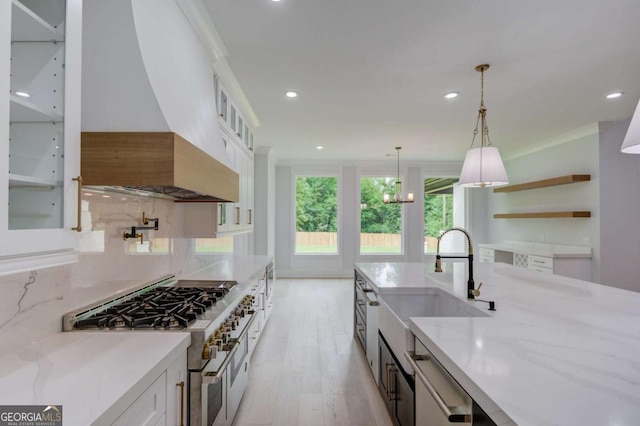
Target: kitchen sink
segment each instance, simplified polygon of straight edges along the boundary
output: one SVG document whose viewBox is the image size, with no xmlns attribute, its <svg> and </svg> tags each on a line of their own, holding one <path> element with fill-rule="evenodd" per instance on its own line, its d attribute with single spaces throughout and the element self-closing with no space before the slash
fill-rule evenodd
<svg viewBox="0 0 640 426">
<path fill-rule="evenodd" d="M 381 297 L 378 321 L 379 329 L 400 363 L 408 373 L 412 373 L 413 370 L 404 356 L 404 351 L 414 351 L 414 338 L 408 326 L 410 317 L 488 317 L 489 315 L 466 301 L 458 298 L 439 288 L 429 288 L 427 293 L 415 294 L 389 294 Z"/>
</svg>

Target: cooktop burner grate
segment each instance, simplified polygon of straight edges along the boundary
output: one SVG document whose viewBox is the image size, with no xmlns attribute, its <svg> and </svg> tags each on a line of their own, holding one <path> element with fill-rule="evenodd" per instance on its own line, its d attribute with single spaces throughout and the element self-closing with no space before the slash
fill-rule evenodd
<svg viewBox="0 0 640 426">
<path fill-rule="evenodd" d="M 74 324 L 74 329 L 181 329 L 185 328 L 201 314 L 223 297 L 230 290 L 226 288 L 200 287 L 156 287 L 145 293 L 132 298 L 82 319 L 77 320 Z"/>
</svg>

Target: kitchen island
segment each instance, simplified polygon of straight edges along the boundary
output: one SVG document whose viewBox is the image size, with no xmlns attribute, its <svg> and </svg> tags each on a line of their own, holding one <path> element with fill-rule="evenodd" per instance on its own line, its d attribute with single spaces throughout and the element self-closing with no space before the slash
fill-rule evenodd
<svg viewBox="0 0 640 426">
<path fill-rule="evenodd" d="M 406 294 L 427 294 L 435 288 L 444 290 L 489 315 L 481 317 L 432 317 L 410 318 L 409 328 L 455 379 L 497 424 L 540 425 L 636 425 L 640 416 L 640 320 L 640 294 L 602 285 L 524 269 L 510 265 L 485 263 L 474 265 L 476 286 L 483 282 L 480 299 L 496 301 L 496 312 L 487 311 L 487 303 L 466 300 L 466 264 L 448 265 L 452 271 L 438 274 L 433 271 L 433 265 L 420 263 L 358 263 L 355 270 L 366 276 L 384 302 L 385 295 Z"/>
</svg>

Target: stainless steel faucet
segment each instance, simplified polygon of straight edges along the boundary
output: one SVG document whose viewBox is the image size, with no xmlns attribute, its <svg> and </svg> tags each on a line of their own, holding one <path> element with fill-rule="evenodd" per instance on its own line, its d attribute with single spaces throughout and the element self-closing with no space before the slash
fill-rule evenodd
<svg viewBox="0 0 640 426">
<path fill-rule="evenodd" d="M 469 232 L 462 228 L 458 227 L 454 227 L 444 231 L 437 239 L 437 248 L 435 268 L 435 272 L 442 272 L 441 261 L 442 258 L 468 258 L 468 270 L 467 293 L 467 299 L 474 299 L 476 294 L 479 295 L 479 291 L 475 289 L 475 284 L 473 278 L 473 255 L 472 240 Z M 461 232 L 466 236 L 468 245 L 468 252 L 467 256 L 440 256 L 440 241 L 444 235 L 452 231 L 457 231 Z"/>
</svg>

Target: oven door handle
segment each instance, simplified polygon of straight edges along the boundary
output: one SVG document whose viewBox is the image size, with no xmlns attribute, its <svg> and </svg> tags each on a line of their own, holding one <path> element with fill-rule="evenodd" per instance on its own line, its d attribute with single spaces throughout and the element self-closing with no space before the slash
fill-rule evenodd
<svg viewBox="0 0 640 426">
<path fill-rule="evenodd" d="M 220 381 L 229 363 L 230 363 L 238 349 L 239 345 L 239 341 L 246 335 L 251 327 L 258 314 L 254 313 L 251 318 L 248 322 L 243 331 L 238 337 L 236 343 L 224 360 L 216 372 L 210 372 L 203 370 L 201 374 L 203 384 L 214 384 Z"/>
</svg>

